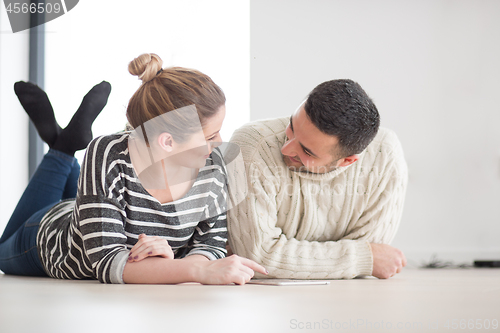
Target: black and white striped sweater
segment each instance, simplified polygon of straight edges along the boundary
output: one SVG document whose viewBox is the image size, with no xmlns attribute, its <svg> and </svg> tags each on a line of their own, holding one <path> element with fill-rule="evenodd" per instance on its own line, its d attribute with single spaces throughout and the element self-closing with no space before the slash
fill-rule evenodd
<svg viewBox="0 0 500 333">
<path fill-rule="evenodd" d="M 37 245 L 41 260 L 50 277 L 65 279 L 77 279 L 94 278 L 103 283 L 123 283 L 122 275 L 130 250 L 137 241 L 139 234 L 143 233 L 149 236 L 160 236 L 167 240 L 177 258 L 195 254 L 201 254 L 212 260 L 225 257 L 226 252 L 225 245 L 227 238 L 226 215 L 226 200 L 227 186 L 224 162 L 219 150 L 215 149 L 207 160 L 205 167 L 201 168 L 192 187 L 184 197 L 171 203 L 162 204 L 145 190 L 139 181 L 132 166 L 127 146 L 129 133 L 125 132 L 94 139 L 87 149 L 80 174 L 76 199 L 65 200 L 55 205 L 42 219 L 37 239 Z"/>
</svg>

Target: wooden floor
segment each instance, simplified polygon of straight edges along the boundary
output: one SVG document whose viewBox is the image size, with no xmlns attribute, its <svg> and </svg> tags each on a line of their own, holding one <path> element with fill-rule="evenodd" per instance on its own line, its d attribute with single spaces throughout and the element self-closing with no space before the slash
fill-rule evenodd
<svg viewBox="0 0 500 333">
<path fill-rule="evenodd" d="M 369 278 L 349 280 L 336 280 L 325 286 L 264 286 L 256 285 L 234 286 L 205 286 L 194 284 L 172 285 L 104 285 L 94 281 L 64 281 L 47 278 L 29 278 L 0 275 L 0 333 L 21 332 L 63 332 L 67 333 L 84 332 L 269 332 L 449 332 L 475 331 L 480 332 L 499 331 L 500 309 L 500 269 L 427 269 L 407 268 L 400 274 L 388 280 Z"/>
</svg>

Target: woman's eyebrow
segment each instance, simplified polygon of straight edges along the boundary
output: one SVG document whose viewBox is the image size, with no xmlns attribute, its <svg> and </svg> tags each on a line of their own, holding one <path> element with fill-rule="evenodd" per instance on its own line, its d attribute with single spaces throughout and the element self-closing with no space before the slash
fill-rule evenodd
<svg viewBox="0 0 500 333">
<path fill-rule="evenodd" d="M 206 136 L 206 137 L 210 137 L 218 133 L 219 131 L 220 133 L 220 129 L 215 132 L 211 134 Z"/>
</svg>

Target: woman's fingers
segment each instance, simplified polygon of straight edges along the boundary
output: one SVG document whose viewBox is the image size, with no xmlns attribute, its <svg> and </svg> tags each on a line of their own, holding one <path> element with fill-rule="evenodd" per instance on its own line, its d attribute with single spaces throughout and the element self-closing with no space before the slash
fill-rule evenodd
<svg viewBox="0 0 500 333">
<path fill-rule="evenodd" d="M 267 274 L 267 270 L 263 267 L 255 262 L 246 258 L 243 258 L 235 255 L 222 259 L 213 261 L 208 264 L 211 269 L 208 270 L 207 281 L 201 283 L 212 284 L 227 284 L 234 283 L 240 285 L 242 285 L 249 281 L 254 275 L 255 271 L 263 274 Z"/>
<path fill-rule="evenodd" d="M 139 261 L 147 257 L 154 256 L 159 256 L 168 259 L 174 259 L 174 254 L 170 246 L 166 240 L 156 236 L 148 236 L 141 234 L 138 241 L 131 250 L 130 252 L 128 261 L 130 262 Z"/>
<path fill-rule="evenodd" d="M 173 259 L 174 257 L 173 251 L 164 245 L 152 244 L 149 246 L 141 247 L 140 249 L 129 256 L 129 261 L 139 261 L 147 257 L 151 257 L 155 256 L 162 257 L 166 259 Z"/>
<path fill-rule="evenodd" d="M 144 240 L 148 238 L 145 234 L 140 234 L 138 237 L 138 242 L 134 245 L 130 251 L 131 254 L 137 251 L 140 246 L 144 243 Z"/>
<path fill-rule="evenodd" d="M 253 277 L 255 275 L 254 270 L 253 270 L 247 266 L 243 265 L 242 265 L 239 267 L 240 271 L 241 271 L 249 277 L 249 279 L 247 281 Z"/>
<path fill-rule="evenodd" d="M 238 257 L 241 261 L 242 265 L 243 265 L 250 268 L 251 269 L 256 272 L 267 275 L 268 273 L 268 272 L 264 267 L 252 260 L 234 255 L 232 255 Z"/>
</svg>

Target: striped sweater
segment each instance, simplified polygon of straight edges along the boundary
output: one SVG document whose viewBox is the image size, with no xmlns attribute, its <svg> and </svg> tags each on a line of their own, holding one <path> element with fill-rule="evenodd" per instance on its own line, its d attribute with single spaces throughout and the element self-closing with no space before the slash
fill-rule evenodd
<svg viewBox="0 0 500 333">
<path fill-rule="evenodd" d="M 212 260 L 225 257 L 227 234 L 225 209 L 226 205 L 226 170 L 219 150 L 215 149 L 203 168 L 199 170 L 198 176 L 192 187 L 184 197 L 171 203 L 162 204 L 145 190 L 134 171 L 128 150 L 128 132 L 95 138 L 87 148 L 80 174 L 76 199 L 62 201 L 54 206 L 42 219 L 37 238 L 37 245 L 41 260 L 48 275 L 55 278 L 68 279 L 79 279 L 92 278 L 104 283 L 123 283 L 122 275 L 130 250 L 138 240 L 138 236 L 143 233 L 149 236 L 159 236 L 167 240 L 177 258 L 195 254 L 201 254 Z"/>
<path fill-rule="evenodd" d="M 269 272 L 268 278 L 325 279 L 352 278 L 359 275 L 371 275 L 373 260 L 369 243 L 390 243 L 398 228 L 401 218 L 407 183 L 407 167 L 399 140 L 394 132 L 381 127 L 375 138 L 359 156 L 359 160 L 346 167 L 341 167 L 324 174 L 303 173 L 290 171 L 284 162 L 280 150 L 286 139 L 285 130 L 289 123 L 289 117 L 252 122 L 234 132 L 230 141 L 240 146 L 244 161 L 249 185 L 249 194 L 246 200 L 228 212 L 229 242 L 234 253 L 254 260 L 266 267 Z"/>
</svg>

